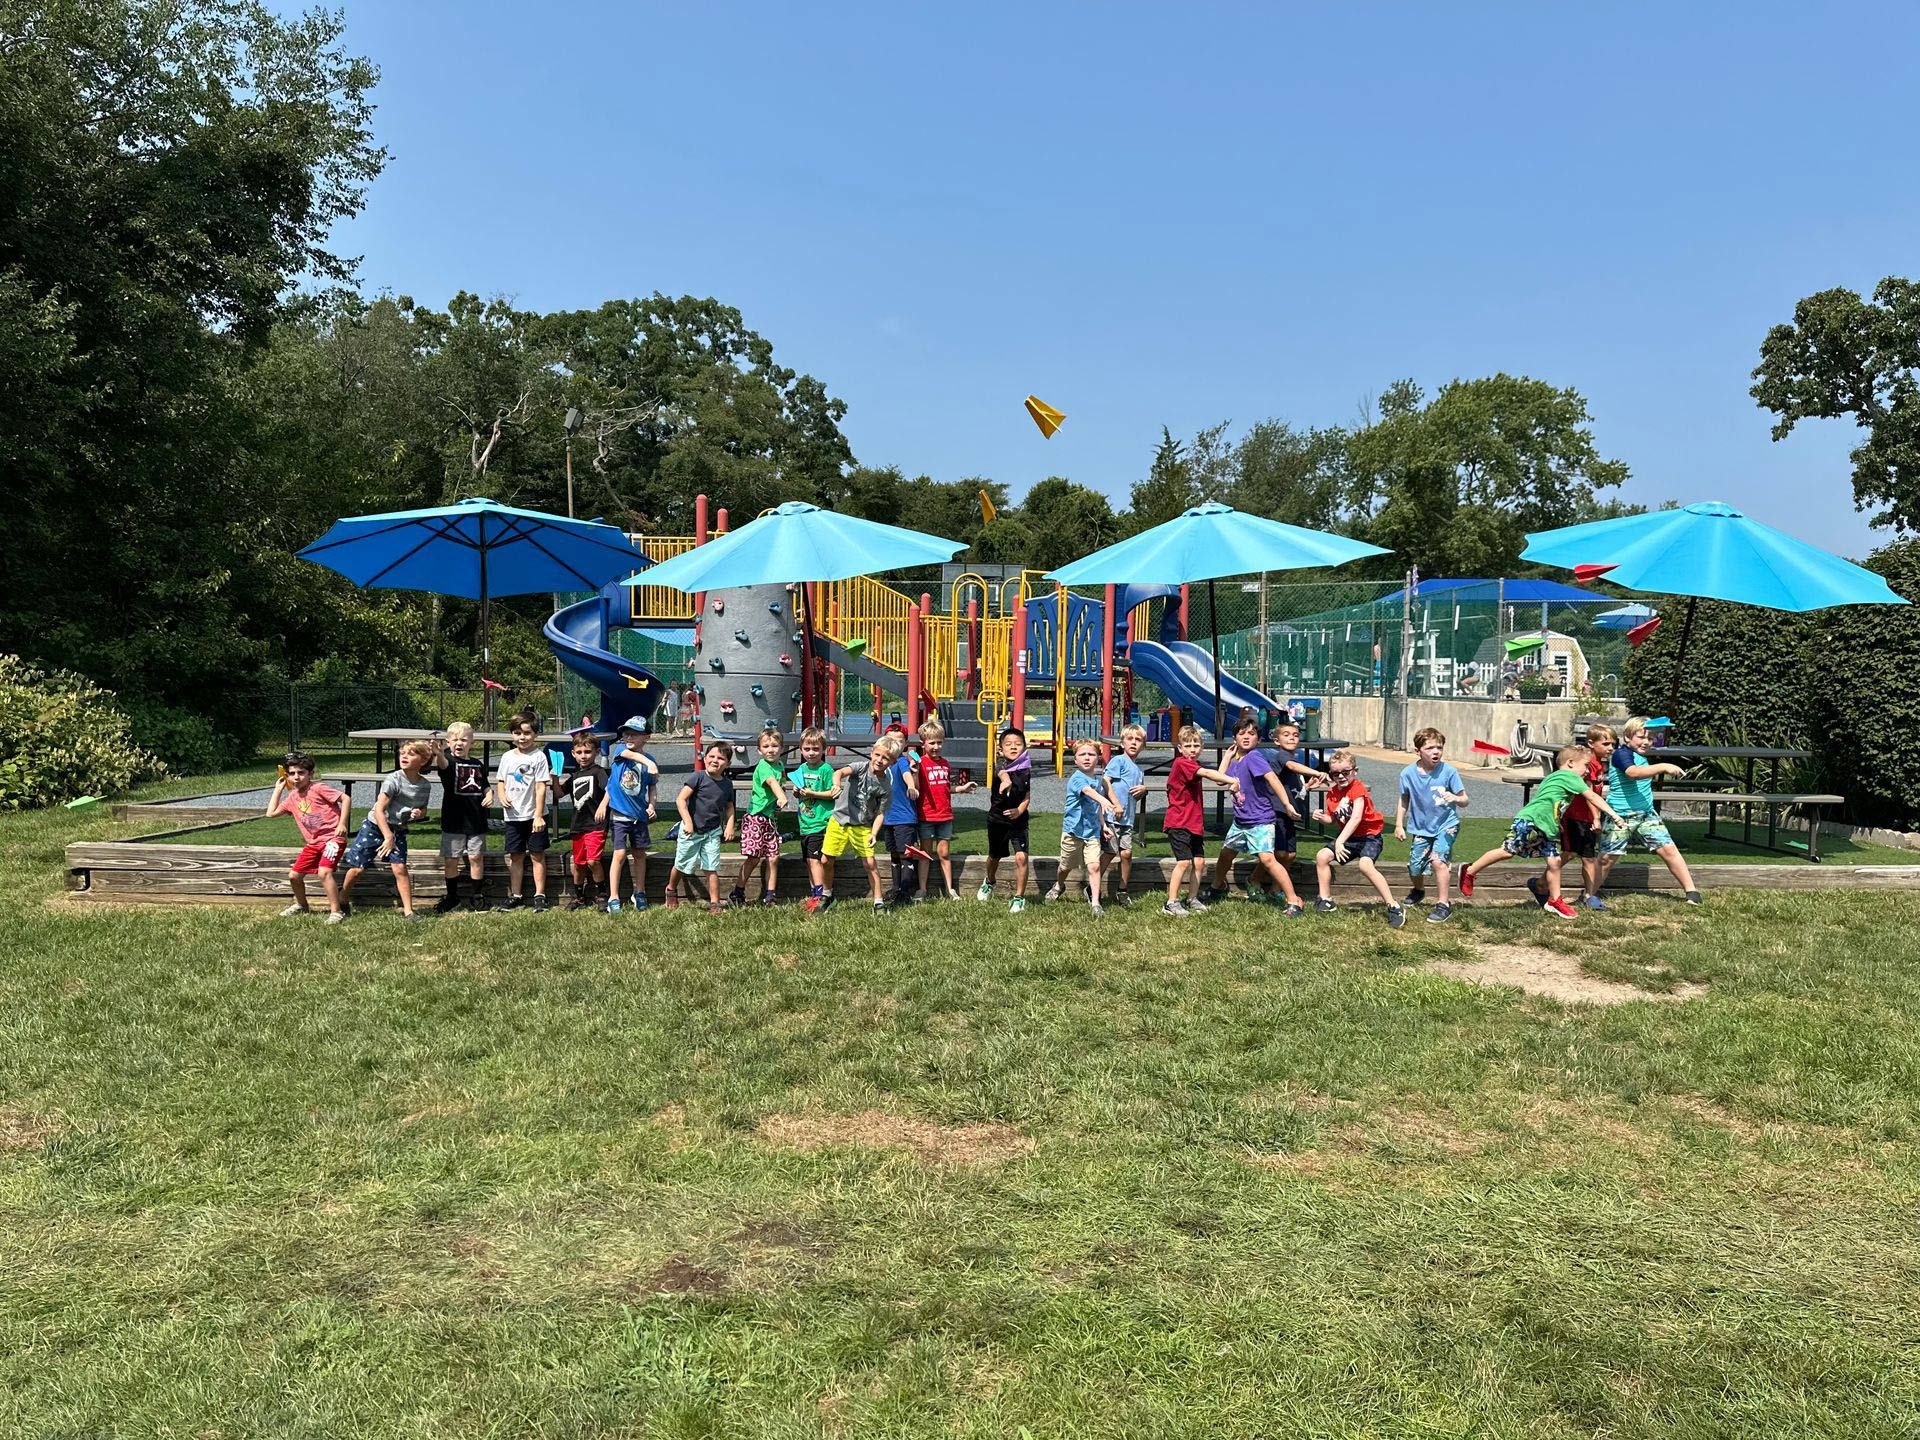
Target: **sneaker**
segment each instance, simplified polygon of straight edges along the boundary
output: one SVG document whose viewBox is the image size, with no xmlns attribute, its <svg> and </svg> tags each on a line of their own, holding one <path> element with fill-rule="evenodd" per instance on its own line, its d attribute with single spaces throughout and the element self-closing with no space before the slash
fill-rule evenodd
<svg viewBox="0 0 1920 1440">
<path fill-rule="evenodd" d="M 531 903 L 531 907 L 535 913 L 544 913 L 551 907 L 547 897 L 544 893 L 535 893 Z"/>
<path fill-rule="evenodd" d="M 1702 896 L 1700 892 L 1696 890 L 1690 890 L 1685 893 L 1685 903 L 1697 906 L 1703 903 Z"/>
<path fill-rule="evenodd" d="M 872 902 L 872 911 L 875 916 L 885 916 L 888 912 L 888 907 L 887 902 L 882 900 Z"/>
<path fill-rule="evenodd" d="M 1403 927 L 1406 922 L 1406 913 L 1403 905 L 1392 905 L 1387 908 L 1386 915 L 1387 922 L 1391 928 L 1398 929 Z"/>
<path fill-rule="evenodd" d="M 1470 868 L 1463 868 L 1460 873 L 1459 882 L 1459 891 L 1462 898 L 1471 898 L 1474 888 L 1475 876 Z"/>
<path fill-rule="evenodd" d="M 413 923 L 424 922 L 427 917 L 420 912 L 409 910 L 401 913 L 401 919 L 403 923 Z"/>
<path fill-rule="evenodd" d="M 1539 880 L 1535 877 L 1530 877 L 1525 881 L 1527 890 L 1537 903 L 1544 907 L 1548 905 L 1548 897 Z"/>
<path fill-rule="evenodd" d="M 758 902 L 759 907 L 775 907 L 780 903 L 776 896 L 770 893 L 763 893 Z"/>
<path fill-rule="evenodd" d="M 1452 911 L 1452 905 L 1444 903 L 1435 906 L 1426 917 L 1427 923 L 1445 923 L 1450 919 Z"/>
<path fill-rule="evenodd" d="M 732 907 L 743 907 L 746 903 L 746 895 L 744 888 L 736 887 L 729 892 L 725 903 Z"/>
<path fill-rule="evenodd" d="M 1225 898 L 1225 892 L 1210 884 L 1203 884 L 1198 893 L 1199 899 L 1209 905 L 1216 903 Z"/>
<path fill-rule="evenodd" d="M 516 894 L 508 897 L 498 908 L 503 911 L 512 911 L 526 908 L 527 902 L 521 895 Z"/>
<path fill-rule="evenodd" d="M 465 902 L 467 910 L 474 913 L 488 911 L 493 907 L 489 898 L 484 894 L 476 894 L 468 898 Z"/>
<path fill-rule="evenodd" d="M 1009 909 L 1011 914 L 1019 914 L 1024 912 L 1027 906 L 1027 902 L 1024 896 L 1011 901 Z"/>
<path fill-rule="evenodd" d="M 1403 903 L 1409 905 L 1415 905 L 1423 903 L 1425 899 L 1425 892 L 1422 886 L 1416 884 L 1407 892 Z"/>
<path fill-rule="evenodd" d="M 1089 902 L 1091 916 L 1096 919 L 1102 917 L 1104 913 L 1103 905 L 1096 901 Z"/>
<path fill-rule="evenodd" d="M 290 904 L 278 913 L 281 918 L 288 918 L 311 913 L 309 906 L 300 904 Z"/>
<path fill-rule="evenodd" d="M 627 902 L 629 910 L 635 913 L 649 909 L 649 903 L 644 895 L 636 894 Z"/>
<path fill-rule="evenodd" d="M 462 902 L 458 896 L 449 892 L 438 901 L 433 908 L 433 913 L 437 915 L 445 915 L 459 908 Z"/>
<path fill-rule="evenodd" d="M 1042 898 L 1048 903 L 1056 903 L 1063 900 L 1065 895 L 1064 887 L 1056 885 L 1047 890 Z"/>
<path fill-rule="evenodd" d="M 1543 907 L 1547 912 L 1561 919 L 1577 919 L 1577 911 L 1563 899 L 1555 898 L 1547 901 Z"/>
<path fill-rule="evenodd" d="M 1336 903 L 1329 897 L 1322 896 L 1316 898 L 1314 902 L 1315 911 L 1321 913 L 1330 913 L 1337 909 Z"/>
<path fill-rule="evenodd" d="M 727 904 L 719 903 L 709 902 L 707 906 L 707 910 L 710 915 L 720 915 L 725 914 L 728 908 Z"/>
<path fill-rule="evenodd" d="M 980 902 L 986 902 L 994 899 L 994 888 L 992 884 L 982 883 L 976 891 L 976 900 Z"/>
<path fill-rule="evenodd" d="M 1133 902 L 1130 892 L 1121 890 L 1111 896 L 1112 902 L 1124 908 L 1132 907 Z"/>
<path fill-rule="evenodd" d="M 1196 896 L 1184 902 L 1186 911 L 1190 915 L 1206 913 L 1211 907 Z"/>
<path fill-rule="evenodd" d="M 620 914 L 623 908 L 623 903 L 619 897 L 615 896 L 609 898 L 604 908 L 606 914 Z"/>
<path fill-rule="evenodd" d="M 1165 915 L 1182 918 L 1188 917 L 1190 913 L 1185 904 L 1176 900 L 1164 903 L 1160 912 Z"/>
<path fill-rule="evenodd" d="M 1286 906 L 1283 914 L 1286 919 L 1296 919 L 1302 917 L 1306 912 L 1306 907 L 1302 904 L 1297 902 Z"/>
<path fill-rule="evenodd" d="M 334 925 L 344 923 L 347 918 L 347 914 L 343 911 L 333 911 L 328 914 L 324 923 L 328 925 Z"/>
<path fill-rule="evenodd" d="M 1582 897 L 1581 904 L 1588 909 L 1599 912 L 1607 912 L 1611 908 L 1597 895 L 1587 894 Z"/>
<path fill-rule="evenodd" d="M 565 910 L 570 913 L 587 908 L 591 902 L 579 894 L 575 894 L 565 904 Z"/>
</svg>

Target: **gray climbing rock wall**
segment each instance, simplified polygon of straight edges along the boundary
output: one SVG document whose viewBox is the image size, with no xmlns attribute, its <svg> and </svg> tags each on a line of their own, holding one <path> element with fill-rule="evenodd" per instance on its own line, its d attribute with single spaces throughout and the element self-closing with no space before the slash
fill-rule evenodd
<svg viewBox="0 0 1920 1440">
<path fill-rule="evenodd" d="M 701 718 L 705 734 L 731 740 L 751 740 L 771 724 L 785 734 L 794 732 L 799 710 L 803 656 L 794 594 L 781 584 L 709 592 L 700 618 L 693 660 L 696 684 L 702 687 Z"/>
</svg>

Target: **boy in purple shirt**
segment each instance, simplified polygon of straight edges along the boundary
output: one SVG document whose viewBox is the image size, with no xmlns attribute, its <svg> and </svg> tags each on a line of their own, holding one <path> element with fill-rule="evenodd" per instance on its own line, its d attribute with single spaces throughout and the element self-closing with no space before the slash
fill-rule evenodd
<svg viewBox="0 0 1920 1440">
<path fill-rule="evenodd" d="M 1287 917 L 1296 917 L 1304 912 L 1286 867 L 1275 856 L 1276 815 L 1283 812 L 1293 821 L 1300 817 L 1278 774 L 1256 747 L 1260 738 L 1258 723 L 1250 717 L 1241 720 L 1234 733 L 1234 747 L 1223 770 L 1236 781 L 1233 818 L 1216 861 L 1213 881 L 1201 898 L 1207 903 L 1225 896 L 1225 881 L 1237 856 L 1244 851 L 1264 874 L 1258 895 L 1249 881 L 1247 898 L 1274 900 L 1276 888 L 1285 901 Z"/>
</svg>

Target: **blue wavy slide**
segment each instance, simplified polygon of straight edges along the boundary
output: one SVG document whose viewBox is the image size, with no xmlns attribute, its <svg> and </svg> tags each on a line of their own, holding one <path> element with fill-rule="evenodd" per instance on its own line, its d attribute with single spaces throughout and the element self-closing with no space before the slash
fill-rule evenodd
<svg viewBox="0 0 1920 1440">
<path fill-rule="evenodd" d="M 599 595 L 561 609 L 549 618 L 544 627 L 545 639 L 563 664 L 601 692 L 601 706 L 595 722 L 607 730 L 634 714 L 650 717 L 664 695 L 663 683 L 648 670 L 606 648 L 605 606 Z"/>
<path fill-rule="evenodd" d="M 1128 649 L 1128 662 L 1135 673 L 1153 682 L 1200 727 L 1211 732 L 1214 712 L 1213 662 L 1210 650 L 1193 642 L 1177 641 L 1170 645 L 1135 639 Z M 1223 666 L 1221 670 L 1221 700 L 1225 723 L 1230 727 L 1243 708 L 1276 712 L 1285 709 L 1279 702 L 1234 678 Z"/>
</svg>

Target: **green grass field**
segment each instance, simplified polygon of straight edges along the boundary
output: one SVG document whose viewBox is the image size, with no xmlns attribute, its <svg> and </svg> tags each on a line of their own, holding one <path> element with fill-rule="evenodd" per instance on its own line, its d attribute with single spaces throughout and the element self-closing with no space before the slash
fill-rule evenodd
<svg viewBox="0 0 1920 1440">
<path fill-rule="evenodd" d="M 1139 909 L 1092 925 L 1077 906 L 1012 916 L 968 903 L 816 922 L 794 911 L 602 920 L 473 914 L 414 928 L 378 912 L 333 929 L 248 909 L 78 907 L 56 899 L 62 845 L 130 832 L 101 815 L 0 816 L 0 918 L 11 940 L 0 976 L 0 1434 L 28 1436 L 308 1437 L 1087 1436 L 1884 1437 L 1914 1433 L 1920 1188 L 1920 897 L 1865 892 L 1713 894 L 1698 912 L 1656 897 L 1557 928 L 1532 909 L 1469 906 L 1454 925 L 1390 931 L 1364 912 L 1287 923 L 1242 903 L 1178 924 Z M 1577 956 L 1589 973 L 1641 987 L 1646 1003 L 1578 1006 L 1460 982 L 1428 967 L 1492 955 Z"/>
</svg>

